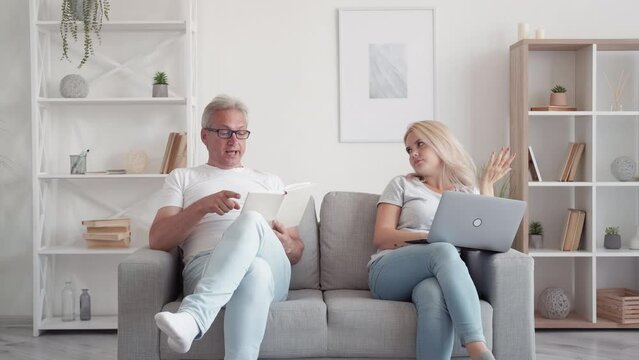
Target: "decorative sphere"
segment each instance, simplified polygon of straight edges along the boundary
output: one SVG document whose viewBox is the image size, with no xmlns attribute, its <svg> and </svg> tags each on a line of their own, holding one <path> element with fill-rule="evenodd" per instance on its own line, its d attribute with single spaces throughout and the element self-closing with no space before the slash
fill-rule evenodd
<svg viewBox="0 0 639 360">
<path fill-rule="evenodd" d="M 614 177 L 620 181 L 628 181 L 633 179 L 635 174 L 636 169 L 636 165 L 635 161 L 631 158 L 627 156 L 620 156 L 613 160 L 611 164 L 611 171 Z"/>
<path fill-rule="evenodd" d="M 567 317 L 570 311 L 571 305 L 568 296 L 564 290 L 560 288 L 552 287 L 551 288 L 547 288 L 539 295 L 538 307 L 542 316 L 549 319 L 563 319 Z"/>
<path fill-rule="evenodd" d="M 88 82 L 81 76 L 77 74 L 69 74 L 62 78 L 60 85 L 60 92 L 62 97 L 69 98 L 82 98 L 87 97 L 89 90 Z"/>
</svg>

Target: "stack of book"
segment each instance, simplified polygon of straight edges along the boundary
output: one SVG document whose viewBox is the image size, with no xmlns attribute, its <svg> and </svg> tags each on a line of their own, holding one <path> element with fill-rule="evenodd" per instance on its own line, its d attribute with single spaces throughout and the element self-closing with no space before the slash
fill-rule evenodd
<svg viewBox="0 0 639 360">
<path fill-rule="evenodd" d="M 580 245 L 586 216 L 586 212 L 584 210 L 572 209 L 568 209 L 568 213 L 565 222 L 561 247 L 560 249 L 564 251 L 574 251 L 578 250 Z"/>
<path fill-rule="evenodd" d="M 116 219 L 82 220 L 82 225 L 86 226 L 86 231 L 83 236 L 87 244 L 88 248 L 128 248 L 130 243 L 130 238 L 131 234 L 130 229 L 130 219 L 126 218 L 120 218 Z"/>
<path fill-rule="evenodd" d="M 585 149 L 585 143 L 570 143 L 570 145 L 562 171 L 560 177 L 559 181 L 574 181 L 576 176 L 577 170 L 581 159 Z"/>
<path fill-rule="evenodd" d="M 181 132 L 177 133 L 173 132 L 169 134 L 160 171 L 161 174 L 167 174 L 176 168 L 186 167 L 187 136 L 186 132 Z"/>
</svg>

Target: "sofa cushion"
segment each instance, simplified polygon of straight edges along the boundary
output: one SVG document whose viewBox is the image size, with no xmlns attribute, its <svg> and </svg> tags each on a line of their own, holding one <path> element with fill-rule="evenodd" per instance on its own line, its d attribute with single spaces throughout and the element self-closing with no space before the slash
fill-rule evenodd
<svg viewBox="0 0 639 360">
<path fill-rule="evenodd" d="M 322 290 L 347 289 L 368 290 L 368 277 L 367 264 L 372 254 L 376 252 L 373 242 L 374 227 L 376 215 L 376 204 L 380 195 L 349 192 L 329 192 L 323 199 L 320 212 L 320 281 Z"/>
<path fill-rule="evenodd" d="M 271 304 L 266 331 L 260 350 L 260 357 L 326 357 L 327 330 L 326 307 L 320 290 L 291 290 L 287 301 Z M 224 334 L 223 329 L 224 309 L 218 315 L 211 327 L 202 339 L 194 342 L 189 352 L 185 355 L 175 353 L 168 348 L 166 336 L 161 332 L 160 345 L 160 355 L 162 359 L 224 359 Z M 172 302 L 165 305 L 163 310 L 174 312 L 179 308 L 180 302 Z"/>
<path fill-rule="evenodd" d="M 304 249 L 302 257 L 298 263 L 292 266 L 291 275 L 290 289 L 294 290 L 301 289 L 319 289 L 319 280 L 320 276 L 319 265 L 319 248 L 318 250 L 319 231 L 314 199 L 311 197 L 298 228 L 300 236 L 304 243 Z"/>
<path fill-rule="evenodd" d="M 355 290 L 333 290 L 324 292 L 328 313 L 328 356 L 357 357 L 385 357 L 394 358 L 415 357 L 416 339 L 416 309 L 412 302 L 387 301 L 374 299 L 369 291 Z M 488 346 L 492 349 L 492 308 L 490 304 L 482 300 L 480 302 L 483 327 Z M 462 348 L 458 337 L 456 336 L 452 357 L 467 356 L 466 350 Z"/>
</svg>

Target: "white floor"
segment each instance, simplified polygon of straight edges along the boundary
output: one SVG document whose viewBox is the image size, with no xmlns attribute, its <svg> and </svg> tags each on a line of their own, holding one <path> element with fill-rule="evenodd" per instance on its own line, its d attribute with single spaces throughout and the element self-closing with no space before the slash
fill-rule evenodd
<svg viewBox="0 0 639 360">
<path fill-rule="evenodd" d="M 117 337 L 114 331 L 96 332 L 47 332 L 42 336 L 33 338 L 30 327 L 20 326 L 6 326 L 0 328 L 0 360 L 113 360 L 117 358 Z M 639 359 L 639 330 L 579 331 L 545 331 L 538 331 L 536 335 L 537 355 L 537 360 L 555 360 L 578 359 L 586 360 L 605 359 L 624 360 Z"/>
</svg>

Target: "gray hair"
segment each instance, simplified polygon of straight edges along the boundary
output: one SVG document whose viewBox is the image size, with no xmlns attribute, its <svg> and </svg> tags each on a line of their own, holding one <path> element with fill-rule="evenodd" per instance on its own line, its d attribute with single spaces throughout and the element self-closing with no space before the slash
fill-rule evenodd
<svg viewBox="0 0 639 360">
<path fill-rule="evenodd" d="M 227 110 L 232 109 L 238 110 L 242 112 L 248 124 L 248 108 L 242 101 L 238 99 L 228 95 L 223 94 L 215 97 L 205 108 L 202 115 L 201 124 L 202 128 L 208 127 L 211 116 L 217 111 Z"/>
</svg>

